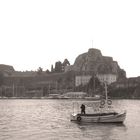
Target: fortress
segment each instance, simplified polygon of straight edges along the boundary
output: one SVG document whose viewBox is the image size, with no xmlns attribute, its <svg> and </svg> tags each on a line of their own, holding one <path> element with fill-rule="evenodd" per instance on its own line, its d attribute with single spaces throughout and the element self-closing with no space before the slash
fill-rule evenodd
<svg viewBox="0 0 140 140">
<path fill-rule="evenodd" d="M 66 72 L 69 71 L 79 71 L 88 72 L 101 73 L 105 74 L 106 73 L 111 74 L 109 73 L 118 75 L 118 72 L 121 70 L 117 62 L 112 60 L 114 59 L 111 57 L 104 56 L 102 55 L 100 50 L 92 48 L 90 49 L 89 49 L 87 53 L 80 54 L 75 60 L 74 65 L 66 66 L 65 70 Z"/>
<path fill-rule="evenodd" d="M 75 60 L 74 64 L 69 66 L 66 66 L 65 68 L 65 72 L 72 71 L 78 72 L 82 74 L 76 77 L 76 85 L 80 85 L 81 83 L 85 83 L 89 81 L 89 80 L 93 74 L 97 76 L 100 81 L 102 82 L 106 81 L 109 85 L 110 84 L 114 82 L 123 77 L 126 77 L 126 75 L 125 71 L 121 69 L 116 61 L 115 60 L 114 62 L 112 57 L 103 56 L 100 50 L 94 48 L 90 48 L 87 53 L 80 54 Z M 83 81 L 80 81 L 80 79 L 83 79 Z"/>
</svg>

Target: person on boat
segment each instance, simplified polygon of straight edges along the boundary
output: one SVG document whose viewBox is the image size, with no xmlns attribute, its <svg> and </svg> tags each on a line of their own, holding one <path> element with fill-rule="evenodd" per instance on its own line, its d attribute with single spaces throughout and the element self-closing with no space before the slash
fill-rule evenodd
<svg viewBox="0 0 140 140">
<path fill-rule="evenodd" d="M 83 103 L 80 108 L 81 108 L 81 114 L 85 114 L 85 105 Z"/>
</svg>

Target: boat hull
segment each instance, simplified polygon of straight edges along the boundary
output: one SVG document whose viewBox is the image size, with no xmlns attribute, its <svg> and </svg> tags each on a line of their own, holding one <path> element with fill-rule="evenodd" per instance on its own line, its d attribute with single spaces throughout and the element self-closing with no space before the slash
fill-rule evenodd
<svg viewBox="0 0 140 140">
<path fill-rule="evenodd" d="M 92 122 L 95 123 L 93 122 L 104 123 L 123 123 L 126 117 L 126 112 L 119 113 L 113 112 L 115 113 L 105 113 L 89 114 L 72 114 L 71 117 L 71 121 L 81 122 L 92 123 Z"/>
</svg>

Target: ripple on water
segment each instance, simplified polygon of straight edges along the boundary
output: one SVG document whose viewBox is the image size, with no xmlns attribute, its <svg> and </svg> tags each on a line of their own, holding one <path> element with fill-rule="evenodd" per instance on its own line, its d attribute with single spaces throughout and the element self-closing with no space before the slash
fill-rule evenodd
<svg viewBox="0 0 140 140">
<path fill-rule="evenodd" d="M 114 106 L 123 108 L 127 110 L 127 117 L 123 125 L 111 124 L 79 124 L 70 122 L 70 113 L 73 112 L 73 102 L 70 100 L 0 100 L 0 139 L 13 140 L 34 140 L 38 139 L 45 140 L 57 140 L 61 139 L 72 140 L 70 139 L 79 140 L 86 140 L 90 139 L 99 140 L 121 140 L 125 139 L 130 140 L 139 140 L 140 135 L 139 131 L 140 127 L 140 118 L 139 120 L 140 112 L 140 100 L 114 100 Z M 83 101 L 77 101 L 81 104 Z"/>
</svg>

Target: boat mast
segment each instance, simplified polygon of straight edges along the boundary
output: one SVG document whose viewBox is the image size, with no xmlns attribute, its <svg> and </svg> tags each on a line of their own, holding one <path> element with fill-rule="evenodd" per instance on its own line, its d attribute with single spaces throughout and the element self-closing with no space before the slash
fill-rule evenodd
<svg viewBox="0 0 140 140">
<path fill-rule="evenodd" d="M 105 87 L 105 96 L 106 102 L 108 100 L 107 89 L 106 81 L 105 83 L 104 81 Z"/>
<path fill-rule="evenodd" d="M 95 72 L 94 70 L 93 77 L 93 94 L 91 96 L 93 97 L 95 94 Z M 92 49 L 93 47 L 93 39 L 92 41 Z"/>
<path fill-rule="evenodd" d="M 15 89 L 14 84 L 13 82 L 13 96 L 13 98 L 15 94 L 15 90 L 14 89 Z"/>
</svg>

